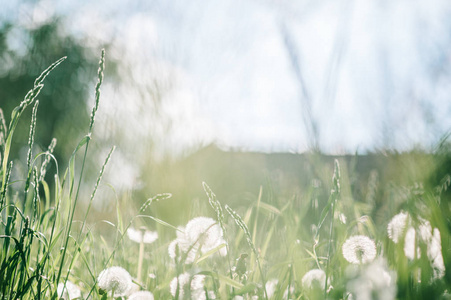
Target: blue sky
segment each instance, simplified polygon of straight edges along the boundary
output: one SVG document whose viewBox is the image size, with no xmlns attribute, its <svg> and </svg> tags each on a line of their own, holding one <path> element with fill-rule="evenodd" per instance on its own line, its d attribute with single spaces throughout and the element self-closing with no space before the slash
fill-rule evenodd
<svg viewBox="0 0 451 300">
<path fill-rule="evenodd" d="M 155 1 L 44 1 L 9 1 L 1 19 L 9 18 L 25 26 L 32 26 L 58 13 L 66 16 L 66 34 L 73 34 L 94 50 L 100 49 L 105 42 L 114 41 L 108 55 L 122 61 L 121 69 L 126 75 L 120 85 L 106 80 L 104 87 L 103 115 L 98 115 L 104 131 L 131 132 L 130 142 L 151 136 L 158 139 L 162 150 L 185 149 L 214 142 L 227 149 L 234 148 L 256 151 L 284 151 L 301 152 L 307 150 L 312 141 L 305 126 L 312 120 L 317 124 L 319 145 L 326 153 L 355 153 L 387 147 L 404 150 L 420 145 L 427 148 L 451 128 L 451 2 L 446 0 L 418 1 L 397 0 L 339 1 L 237 0 L 185 1 L 177 0 Z M 149 86 L 156 81 L 160 82 L 164 89 L 160 111 L 156 114 Z M 305 120 L 307 105 L 311 111 L 311 120 Z M 111 119 L 121 122 L 113 127 Z M 11 48 L 17 38 L 11 36 Z M 171 116 L 171 122 L 164 121 L 167 115 Z M 288 52 L 287 39 L 292 48 Z M 299 66 L 293 67 L 293 58 Z"/>
</svg>

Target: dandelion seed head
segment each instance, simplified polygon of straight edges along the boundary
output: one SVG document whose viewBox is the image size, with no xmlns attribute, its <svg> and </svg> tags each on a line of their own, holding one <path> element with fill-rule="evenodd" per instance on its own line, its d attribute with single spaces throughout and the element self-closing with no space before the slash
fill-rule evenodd
<svg viewBox="0 0 451 300">
<path fill-rule="evenodd" d="M 186 226 L 185 232 L 191 244 L 198 243 L 202 252 L 206 252 L 211 250 L 219 246 L 220 244 L 225 243 L 222 230 L 215 220 L 211 218 L 205 217 L 198 217 L 189 221 Z"/>
<path fill-rule="evenodd" d="M 148 291 L 137 291 L 130 295 L 127 299 L 130 300 L 154 300 L 154 297 L 152 293 Z"/>
<path fill-rule="evenodd" d="M 98 277 L 98 284 L 99 288 L 107 292 L 114 291 L 114 297 L 118 297 L 125 296 L 129 292 L 132 287 L 132 280 L 130 274 L 124 269 L 121 267 L 116 266 L 108 268 L 102 271 Z"/>
<path fill-rule="evenodd" d="M 404 248 L 404 252 L 407 258 L 411 259 L 412 261 L 415 257 L 415 250 L 417 249 L 418 258 L 419 256 L 420 249 L 415 247 L 416 243 L 415 238 L 416 240 L 416 235 L 414 227 L 410 227 L 407 231 L 405 237 Z"/>
<path fill-rule="evenodd" d="M 187 286 L 190 277 L 188 273 L 182 273 L 184 274 L 180 274 L 178 277 L 174 277 L 170 283 L 170 292 L 173 297 L 175 297 L 177 293 L 177 287 L 178 285 L 179 293 L 179 298 L 183 299 L 184 298 L 184 294 L 185 286 Z"/>
<path fill-rule="evenodd" d="M 206 299 L 206 296 L 204 288 L 204 284 L 205 276 L 203 275 L 194 275 L 191 281 L 191 295 L 192 299 L 196 299 L 202 300 Z"/>
<path fill-rule="evenodd" d="M 224 239 L 222 230 L 215 220 L 205 217 L 198 217 L 189 221 L 185 227 L 179 227 L 179 229 L 176 233 L 177 237 L 174 241 L 172 241 L 168 247 L 169 256 L 174 259 L 176 258 L 176 250 L 177 248 L 187 256 L 185 263 L 193 263 L 197 255 L 198 251 L 205 253 L 218 247 L 222 244 L 226 243 Z M 227 248 L 223 247 L 219 249 L 219 254 L 223 256 L 227 255 Z"/>
<path fill-rule="evenodd" d="M 343 257 L 349 262 L 355 264 L 365 264 L 370 262 L 374 260 L 377 254 L 375 242 L 366 236 L 361 235 L 357 235 L 353 236 L 346 240 L 342 247 Z"/>
<path fill-rule="evenodd" d="M 185 252 L 189 250 L 189 247 L 185 246 L 189 244 L 183 241 L 179 239 L 175 239 L 169 244 L 168 249 L 168 253 L 171 258 L 175 260 L 177 256 L 177 253 L 179 256 L 182 255 L 182 252 L 186 254 L 187 253 Z M 197 251 L 197 247 L 193 247 L 187 254 L 185 262 L 186 264 L 190 264 L 193 263 L 196 258 Z M 178 253 L 177 252 L 177 247 L 178 249 Z"/>
<path fill-rule="evenodd" d="M 81 292 L 79 288 L 74 284 L 70 281 L 68 280 L 66 283 L 66 287 L 64 288 L 64 283 L 59 283 L 57 289 L 57 293 L 59 297 L 64 299 L 65 300 L 80 298 L 81 298 Z M 64 289 L 64 293 L 63 290 L 63 288 Z"/>
<path fill-rule="evenodd" d="M 195 275 L 191 277 L 188 273 L 183 273 L 173 279 L 170 283 L 170 293 L 174 298 L 177 292 L 177 284 L 179 291 L 179 299 L 184 299 L 185 293 L 191 293 L 191 299 L 196 299 L 202 300 L 206 299 L 204 288 L 204 284 L 205 276 L 203 275 Z"/>
<path fill-rule="evenodd" d="M 244 297 L 239 295 L 235 295 L 233 299 L 232 297 L 232 300 L 242 300 L 246 299 Z M 249 299 L 252 300 L 259 300 L 258 296 L 256 295 L 251 296 Z"/>
<path fill-rule="evenodd" d="M 429 249 L 431 245 L 433 239 L 432 228 L 430 223 L 426 220 L 420 218 L 420 224 L 416 231 L 414 227 L 409 227 L 406 233 L 404 247 L 404 252 L 407 258 L 412 260 L 416 258 L 421 258 L 420 243 L 425 243 L 428 247 L 428 257 L 436 253 L 429 253 Z"/>
<path fill-rule="evenodd" d="M 213 299 L 211 300 L 216 299 L 217 299 L 215 294 L 214 291 L 208 291 L 208 299 Z"/>
<path fill-rule="evenodd" d="M 358 268 L 352 267 L 347 269 L 348 282 L 346 286 L 348 291 L 353 295 L 352 299 L 361 300 L 366 300 L 379 299 L 388 300 L 395 299 L 396 295 L 396 273 L 392 271 L 388 270 L 386 262 L 380 258 L 362 268 Z"/>
<path fill-rule="evenodd" d="M 287 287 L 283 295 L 283 299 L 288 299 L 288 295 L 290 292 L 290 295 L 293 295 L 295 291 L 295 290 L 294 286 L 289 286 L 291 287 Z M 291 296 L 290 299 L 292 299 Z"/>
<path fill-rule="evenodd" d="M 445 267 L 442 253 L 441 244 L 441 240 L 440 231 L 436 228 L 435 227 L 428 249 L 428 255 L 432 262 L 432 266 L 434 271 L 434 278 L 440 278 L 444 276 L 445 274 Z"/>
<path fill-rule="evenodd" d="M 433 278 L 439 278 L 443 277 L 445 273 L 445 269 L 441 245 L 441 240 L 440 231 L 436 228 L 432 229 L 431 225 L 427 220 L 422 220 L 422 223 L 418 227 L 417 231 L 412 227 L 409 228 L 406 234 L 404 248 L 404 252 L 407 258 L 412 260 L 416 258 L 421 258 L 421 253 L 419 243 L 424 243 L 427 247 L 427 255 L 431 263 L 433 270 Z"/>
<path fill-rule="evenodd" d="M 405 231 L 407 224 L 409 215 L 405 212 L 401 212 L 393 217 L 389 223 L 387 227 L 388 236 L 394 243 L 398 243 L 400 239 L 403 235 Z"/>
<path fill-rule="evenodd" d="M 265 285 L 266 291 L 268 298 L 272 298 L 276 290 L 278 282 L 278 279 L 270 279 L 272 280 L 268 280 Z"/>
<path fill-rule="evenodd" d="M 324 271 L 319 269 L 312 269 L 305 274 L 302 279 L 302 285 L 305 290 L 309 290 L 318 289 L 324 290 L 326 275 Z"/>
<path fill-rule="evenodd" d="M 158 237 L 158 233 L 156 232 L 146 230 L 144 226 L 142 229 L 138 229 L 130 228 L 127 229 L 127 235 L 129 239 L 137 243 L 141 243 L 141 241 L 144 243 L 149 244 L 154 242 Z"/>
<path fill-rule="evenodd" d="M 154 241 L 158 239 L 158 233 L 156 232 L 150 231 L 146 231 L 144 234 L 143 238 L 143 242 L 147 244 L 153 243 Z"/>
</svg>

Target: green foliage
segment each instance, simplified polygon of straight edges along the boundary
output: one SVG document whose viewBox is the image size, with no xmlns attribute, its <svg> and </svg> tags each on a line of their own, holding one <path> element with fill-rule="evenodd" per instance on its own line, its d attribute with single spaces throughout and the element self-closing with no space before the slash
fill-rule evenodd
<svg viewBox="0 0 451 300">
<path fill-rule="evenodd" d="M 62 167 L 66 167 L 67 159 L 81 136 L 85 131 L 89 116 L 85 113 L 88 106 L 88 96 L 91 91 L 90 87 L 95 77 L 96 62 L 80 41 L 64 32 L 63 20 L 56 18 L 35 28 L 25 28 L 17 24 L 4 24 L 0 29 L 0 55 L 0 63 L 3 67 L 0 76 L 0 102 L 8 123 L 10 119 L 10 114 L 33 82 L 43 78 L 38 78 L 42 70 L 61 57 L 68 56 L 63 68 L 58 68 L 52 71 L 52 76 L 46 80 L 46 88 L 39 93 L 40 106 L 37 116 L 39 120 L 35 148 L 45 149 L 50 143 L 53 138 L 57 138 L 59 145 L 55 150 L 54 155 L 60 162 Z M 28 134 L 30 115 L 21 116 L 21 121 L 15 131 L 16 141 L 24 141 Z M 9 35 L 22 37 L 23 46 L 21 52 L 11 48 L 6 44 Z M 20 156 L 24 146 L 20 142 L 11 144 L 11 159 L 24 159 Z M 35 94 L 40 85 L 35 85 Z"/>
<path fill-rule="evenodd" d="M 52 140 L 46 151 L 35 153 L 33 145 L 38 142 L 39 114 L 45 100 L 37 101 L 36 97 L 48 89 L 42 85 L 52 78 L 63 58 L 58 60 L 38 76 L 24 100 L 14 109 L 8 127 L 0 110 L 1 187 L 0 199 L 0 299 L 59 299 L 58 284 L 65 284 L 68 292 L 71 281 L 80 288 L 82 299 L 110 299 L 119 286 L 109 290 L 101 275 L 102 271 L 114 266 L 120 266 L 129 272 L 134 281 L 134 289 L 151 291 L 156 299 L 233 299 L 236 295 L 248 299 L 337 299 L 362 298 L 369 293 L 375 299 L 436 299 L 449 297 L 451 282 L 451 238 L 449 151 L 443 149 L 434 154 L 415 153 L 393 154 L 388 158 L 398 162 L 389 168 L 373 168 L 365 173 L 359 170 L 359 156 L 327 159 L 317 154 L 308 155 L 308 179 L 294 183 L 303 188 L 297 193 L 290 190 L 291 195 L 269 180 L 261 182 L 258 195 L 234 193 L 235 201 L 224 201 L 224 209 L 216 194 L 205 182 L 199 181 L 199 188 L 203 187 L 211 208 L 203 201 L 189 201 L 190 209 L 170 194 L 157 194 L 136 206 L 137 199 L 129 195 L 118 195 L 111 189 L 115 197 L 109 204 L 115 213 L 100 218 L 92 213 L 97 193 L 104 193 L 102 180 L 115 148 L 109 151 L 94 183 L 86 182 L 84 173 L 89 147 L 92 141 L 95 116 L 98 109 L 106 56 L 102 50 L 95 89 L 95 101 L 86 135 L 79 140 L 64 171 L 60 174 L 59 161 L 54 155 L 57 140 Z M 23 178 L 17 179 L 16 167 L 10 154 L 21 116 L 31 115 L 28 133 L 27 156 L 23 158 L 27 169 Z M 212 215 L 216 217 L 206 228 L 189 228 L 172 221 L 185 214 L 190 218 Z M 161 218 L 158 209 L 160 205 L 170 206 L 173 219 Z M 87 185 L 94 188 L 84 204 L 81 199 L 80 188 Z M 145 233 L 158 234 L 158 239 L 147 243 Z M 406 217 L 404 223 L 391 219 L 398 214 Z M 356 241 L 370 241 L 365 244 L 347 244 L 351 237 Z M 221 188 L 220 198 L 228 198 L 227 191 Z M 203 251 L 202 246 L 210 241 L 210 245 Z M 34 105 L 30 113 L 25 109 Z M 217 167 L 209 163 L 210 170 Z M 224 178 L 224 185 L 231 184 Z M 132 235 L 138 231 L 138 239 Z"/>
</svg>

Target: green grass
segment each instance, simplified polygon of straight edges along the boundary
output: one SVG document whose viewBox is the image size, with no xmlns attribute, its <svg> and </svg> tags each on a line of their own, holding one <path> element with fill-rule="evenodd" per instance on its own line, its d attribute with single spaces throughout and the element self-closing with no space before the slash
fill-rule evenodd
<svg viewBox="0 0 451 300">
<path fill-rule="evenodd" d="M 171 194 L 156 194 L 142 202 L 127 195 L 117 195 L 110 203 L 115 213 L 102 220 L 92 215 L 91 209 L 109 161 L 114 158 L 114 146 L 108 153 L 95 182 L 86 182 L 83 176 L 91 142 L 95 142 L 95 116 L 99 106 L 105 59 L 102 51 L 95 89 L 95 102 L 85 136 L 81 138 L 69 160 L 67 170 L 60 170 L 52 153 L 57 145 L 54 139 L 47 150 L 36 153 L 35 133 L 39 128 L 37 96 L 54 67 L 64 67 L 63 58 L 55 62 L 37 78 L 32 88 L 12 113 L 8 127 L 0 109 L 1 188 L 0 193 L 0 299 L 58 299 L 58 284 L 71 281 L 79 288 L 83 299 L 111 299 L 120 287 L 108 290 L 100 273 L 109 267 L 120 266 L 130 273 L 136 290 L 150 291 L 156 299 L 240 299 L 396 299 L 448 299 L 451 285 L 450 196 L 448 189 L 450 182 L 447 168 L 431 169 L 431 182 L 416 182 L 414 173 L 429 163 L 413 159 L 403 170 L 394 171 L 402 185 L 391 182 L 381 184 L 375 172 L 357 180 L 350 163 L 344 159 L 333 162 L 316 161 L 311 185 L 298 195 L 276 194 L 268 183 L 262 182 L 258 195 L 251 202 L 237 201 L 232 205 L 219 201 L 229 195 L 216 195 L 207 183 L 202 183 L 205 193 L 192 203 L 189 217 L 194 220 L 182 227 L 169 223 L 155 214 L 153 207 L 157 201 L 171 203 Z M 19 170 L 9 157 L 14 131 L 22 115 L 29 112 L 28 107 L 32 107 L 28 143 L 22 142 L 28 147 L 25 177 L 18 179 Z M 146 244 L 144 235 L 134 241 L 126 231 L 143 225 L 158 233 L 158 240 Z M 405 231 L 402 223 L 395 226 L 399 231 L 396 244 L 388 235 L 387 228 L 391 218 L 401 212 L 408 214 Z M 361 246 L 353 245 L 356 264 L 350 263 L 347 240 L 353 236 L 364 236 L 374 241 Z M 438 166 L 443 163 L 449 155 L 447 150 L 432 157 Z M 80 204 L 80 191 L 92 187 L 91 198 Z M 214 218 L 214 222 L 204 226 L 193 221 L 202 216 Z M 183 287 L 184 278 L 192 288 Z M 46 174 L 48 170 L 55 170 L 53 174 Z"/>
</svg>

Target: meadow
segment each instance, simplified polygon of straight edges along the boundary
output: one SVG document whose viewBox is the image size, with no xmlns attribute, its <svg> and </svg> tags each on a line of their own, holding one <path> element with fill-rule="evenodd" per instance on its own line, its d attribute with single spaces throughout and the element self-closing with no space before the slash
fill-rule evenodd
<svg viewBox="0 0 451 300">
<path fill-rule="evenodd" d="M 314 171 L 307 174 L 312 176 L 299 191 L 273 190 L 269 182 L 261 182 L 258 192 L 245 199 L 228 200 L 227 187 L 216 194 L 209 182 L 197 182 L 203 191 L 187 207 L 174 205 L 169 184 L 166 193 L 148 195 L 142 200 L 133 198 L 133 194 L 117 195 L 110 203 L 113 213 L 103 219 L 93 214 L 93 208 L 105 170 L 114 158 L 114 145 L 107 155 L 95 182 L 86 181 L 84 175 L 91 142 L 95 143 L 95 116 L 103 100 L 100 93 L 105 65 L 105 52 L 102 51 L 95 90 L 95 99 L 86 132 L 68 159 L 67 167 L 63 171 L 52 153 L 59 144 L 54 139 L 46 150 L 36 151 L 35 135 L 39 105 L 37 98 L 45 82 L 55 68 L 64 68 L 64 57 L 55 62 L 36 79 L 32 88 L 12 112 L 0 112 L 1 187 L 0 192 L 0 299 L 449 299 L 451 284 L 451 230 L 449 161 L 451 156 L 445 138 L 433 153 L 418 155 L 414 153 L 405 154 L 406 162 L 390 169 L 390 180 L 381 180 L 385 174 L 371 172 L 360 177 L 355 175 L 348 159 L 325 161 L 312 154 Z M 27 170 L 21 173 L 10 158 L 12 142 L 27 145 L 28 151 L 22 164 Z M 15 129 L 23 114 L 32 114 L 28 141 L 14 141 Z M 168 216 L 172 211 L 183 210 L 187 221 L 181 225 Z M 81 199 L 81 190 L 88 186 L 92 191 L 88 199 Z M 8 123 L 4 114 L 12 115 Z M 23 173 L 25 178 L 16 178 Z"/>
</svg>

